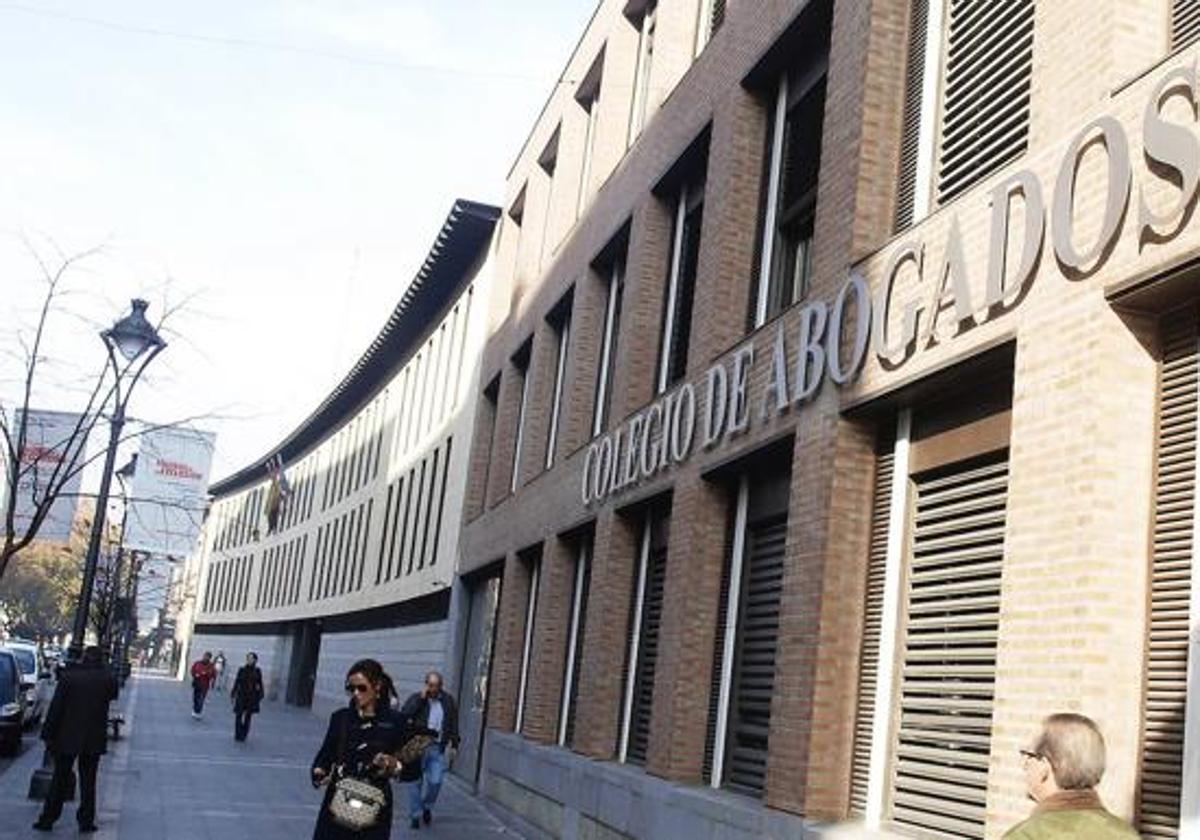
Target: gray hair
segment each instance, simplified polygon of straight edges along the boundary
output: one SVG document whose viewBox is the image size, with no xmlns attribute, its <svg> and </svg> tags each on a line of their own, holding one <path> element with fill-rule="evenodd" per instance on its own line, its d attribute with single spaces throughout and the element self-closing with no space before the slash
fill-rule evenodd
<svg viewBox="0 0 1200 840">
<path fill-rule="evenodd" d="M 1043 721 L 1041 733 L 1035 745 L 1035 751 L 1049 761 L 1058 787 L 1063 790 L 1078 790 L 1094 788 L 1100 781 L 1105 771 L 1106 761 L 1106 751 L 1104 739 L 1095 722 L 1086 716 L 1072 713 L 1062 713 L 1049 716 Z"/>
</svg>

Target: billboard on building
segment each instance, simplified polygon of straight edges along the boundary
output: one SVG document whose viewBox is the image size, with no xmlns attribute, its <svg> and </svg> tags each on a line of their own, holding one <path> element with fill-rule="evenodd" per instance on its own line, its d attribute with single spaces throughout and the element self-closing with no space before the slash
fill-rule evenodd
<svg viewBox="0 0 1200 840">
<path fill-rule="evenodd" d="M 164 428 L 149 431 L 142 435 L 126 525 L 124 545 L 128 549 L 175 557 L 186 557 L 196 545 L 205 507 L 210 467 L 215 444 L 215 434 L 184 428 Z"/>
<path fill-rule="evenodd" d="M 47 491 L 59 493 L 37 531 L 36 540 L 67 542 L 78 505 L 82 473 L 81 469 L 68 477 L 66 472 L 84 463 L 85 436 L 76 432 L 80 422 L 80 414 L 54 411 L 29 410 L 25 427 L 25 442 L 18 457 L 20 464 L 16 486 L 15 531 L 19 538 L 27 532 Z M 19 410 L 14 414 L 13 433 L 19 433 L 23 413 Z"/>
</svg>

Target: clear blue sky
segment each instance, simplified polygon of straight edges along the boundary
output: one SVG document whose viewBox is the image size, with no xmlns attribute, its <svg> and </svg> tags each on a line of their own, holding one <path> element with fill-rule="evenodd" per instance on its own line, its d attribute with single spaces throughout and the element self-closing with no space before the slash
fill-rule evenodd
<svg viewBox="0 0 1200 840">
<path fill-rule="evenodd" d="M 92 369 L 101 352 L 92 328 L 116 316 L 134 293 L 148 296 L 155 307 L 189 298 L 149 387 L 135 398 L 134 413 L 157 421 L 216 411 L 223 418 L 201 424 L 218 432 L 217 478 L 261 454 L 305 416 L 364 349 L 414 274 L 455 196 L 498 202 L 506 172 L 595 6 L 595 0 L 211 0 L 207 2 L 0 0 L 0 232 L 0 351 L 14 349 L 17 325 L 29 323 L 37 294 L 36 273 L 21 236 L 52 259 L 54 243 L 66 252 L 104 245 L 71 279 L 70 314 L 56 320 L 47 350 L 54 362 L 39 401 L 45 407 L 71 409 L 70 385 Z M 13 398 L 14 362 L 0 357 L 0 396 Z"/>
</svg>

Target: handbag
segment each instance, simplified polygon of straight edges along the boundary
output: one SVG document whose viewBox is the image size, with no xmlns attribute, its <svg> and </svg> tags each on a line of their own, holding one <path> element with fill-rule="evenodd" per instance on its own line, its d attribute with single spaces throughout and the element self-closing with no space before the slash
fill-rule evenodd
<svg viewBox="0 0 1200 840">
<path fill-rule="evenodd" d="M 401 764 L 406 766 L 420 763 L 426 750 L 437 741 L 435 736 L 424 733 L 413 735 L 401 748 L 397 756 Z"/>
<path fill-rule="evenodd" d="M 355 831 L 361 831 L 375 826 L 386 803 L 384 792 L 368 782 L 350 777 L 341 777 L 335 783 L 329 809 L 334 822 L 344 828 Z"/>
<path fill-rule="evenodd" d="M 383 790 L 366 781 L 342 774 L 344 768 L 338 768 L 328 808 L 333 821 L 341 827 L 354 831 L 360 831 L 376 826 L 386 803 L 386 796 Z M 337 755 L 340 759 L 345 751 L 349 721 L 342 726 Z"/>
</svg>

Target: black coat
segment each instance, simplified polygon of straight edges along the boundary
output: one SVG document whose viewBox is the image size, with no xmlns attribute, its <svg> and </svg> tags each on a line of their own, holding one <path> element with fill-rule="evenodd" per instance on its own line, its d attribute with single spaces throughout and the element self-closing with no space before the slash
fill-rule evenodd
<svg viewBox="0 0 1200 840">
<path fill-rule="evenodd" d="M 106 752 L 109 702 L 117 696 L 117 681 L 104 665 L 75 664 L 62 670 L 59 675 L 56 689 L 42 727 L 41 736 L 52 753 L 66 755 L 98 755 Z"/>
<path fill-rule="evenodd" d="M 370 781 L 385 793 L 386 804 L 379 821 L 373 828 L 358 832 L 343 829 L 333 822 L 328 807 L 333 795 L 333 782 L 328 782 L 314 834 L 314 840 L 387 840 L 390 836 L 392 817 L 392 781 L 371 771 L 370 764 L 378 753 L 396 754 L 412 734 L 403 718 L 389 707 L 374 718 L 362 718 L 352 705 L 334 712 L 331 716 L 325 737 L 313 761 L 312 769 L 320 768 L 330 775 L 338 768 L 347 775 Z M 403 771 L 399 780 L 408 781 L 420 776 L 420 767 L 415 777 Z"/>
<path fill-rule="evenodd" d="M 263 681 L 261 671 L 257 666 L 243 665 L 238 671 L 231 692 L 234 703 L 234 713 L 243 712 L 258 713 L 260 709 L 260 703 L 264 695 Z"/>
<path fill-rule="evenodd" d="M 443 710 L 443 720 L 439 742 L 444 746 L 449 746 L 457 749 L 460 741 L 457 704 L 453 695 L 443 689 L 438 698 L 441 702 Z M 407 699 L 399 713 L 415 731 L 425 731 L 428 727 L 429 703 L 423 692 L 416 692 Z"/>
</svg>

